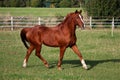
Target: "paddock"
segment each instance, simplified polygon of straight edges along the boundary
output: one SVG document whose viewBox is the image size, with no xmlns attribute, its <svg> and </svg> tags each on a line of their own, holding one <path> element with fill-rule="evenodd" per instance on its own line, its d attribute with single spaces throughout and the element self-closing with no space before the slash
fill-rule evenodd
<svg viewBox="0 0 120 80">
<path fill-rule="evenodd" d="M 109 28 L 107 29 L 99 29 L 85 30 L 81 30 L 77 29 L 76 34 L 77 32 L 77 43 L 78 47 L 81 51 L 83 56 L 86 61 L 87 64 L 90 69 L 89 70 L 85 70 L 83 69 L 78 57 L 74 53 L 71 49 L 68 48 L 65 53 L 64 59 L 63 61 L 63 65 L 62 65 L 64 69 L 62 71 L 58 71 L 56 67 L 59 55 L 59 50 L 58 48 L 54 48 L 43 46 L 41 54 L 45 57 L 50 65 L 50 68 L 48 69 L 45 67 L 44 66 L 42 62 L 35 56 L 35 52 L 33 52 L 28 63 L 28 67 L 27 68 L 23 68 L 22 65 L 24 57 L 26 53 L 26 50 L 21 42 L 19 34 L 20 34 L 20 30 L 10 31 L 0 31 L 0 76 L 2 80 L 48 80 L 102 80 L 100 79 L 107 80 L 119 80 L 120 78 L 119 73 L 120 75 L 120 29 L 114 29 L 114 36 L 111 36 L 111 29 Z"/>
<path fill-rule="evenodd" d="M 48 47 L 43 45 L 42 51 L 41 53 L 47 60 L 50 66 L 49 70 L 46 66 L 45 68 L 42 62 L 35 56 L 35 52 L 32 53 L 29 60 L 27 68 L 23 68 L 22 65 L 24 57 L 26 54 L 26 50 L 23 45 L 20 39 L 20 29 L 26 27 L 32 27 L 36 24 L 54 25 L 53 26 L 63 20 L 67 13 L 74 11 L 77 9 L 79 10 L 81 8 L 0 8 L 0 76 L 1 80 L 120 80 L 120 75 L 119 77 L 120 71 L 120 20 L 119 18 L 117 19 L 113 17 L 107 18 L 97 19 L 91 16 L 87 17 L 86 13 L 83 11 L 84 20 L 86 25 L 89 28 L 85 30 L 81 30 L 77 29 L 76 34 L 77 32 L 77 44 L 89 68 L 89 70 L 85 70 L 83 69 L 78 57 L 74 53 L 71 49 L 68 48 L 65 53 L 65 54 L 62 67 L 65 68 L 61 71 L 58 71 L 57 67 L 56 66 L 58 61 L 59 53 L 59 49 L 57 48 Z M 53 17 L 48 17 L 48 16 L 52 16 Z M 55 20 L 57 19 L 58 21 Z"/>
</svg>

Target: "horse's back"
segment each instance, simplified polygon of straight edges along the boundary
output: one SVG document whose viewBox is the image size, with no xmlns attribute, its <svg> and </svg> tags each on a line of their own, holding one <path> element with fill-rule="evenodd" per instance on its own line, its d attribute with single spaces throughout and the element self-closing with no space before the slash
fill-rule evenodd
<svg viewBox="0 0 120 80">
<path fill-rule="evenodd" d="M 26 38 L 28 42 L 35 44 L 42 44 L 42 43 L 48 46 L 54 47 L 58 47 L 64 45 L 62 44 L 66 44 L 66 38 L 63 34 L 63 33 L 60 28 L 61 27 L 47 27 L 39 25 L 36 25 L 36 26 L 29 28 L 25 28 L 20 32 L 24 33 L 25 37 Z"/>
</svg>

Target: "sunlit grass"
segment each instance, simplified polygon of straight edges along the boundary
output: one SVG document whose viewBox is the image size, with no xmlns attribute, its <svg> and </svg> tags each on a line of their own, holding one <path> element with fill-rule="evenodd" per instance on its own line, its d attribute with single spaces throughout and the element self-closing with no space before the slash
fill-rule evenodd
<svg viewBox="0 0 120 80">
<path fill-rule="evenodd" d="M 68 13 L 73 12 L 76 10 L 80 10 L 80 8 L 11 8 L 7 7 L 9 8 L 0 8 L 0 15 L 3 16 L 66 16 Z"/>
<path fill-rule="evenodd" d="M 120 75 L 120 30 L 116 30 L 114 31 L 114 35 L 112 38 L 110 31 L 111 30 L 88 30 L 82 31 L 78 30 L 76 31 L 77 35 L 77 43 L 78 47 L 82 54 L 86 62 L 90 69 L 88 70 L 84 70 L 81 65 L 81 64 L 77 55 L 73 53 L 73 51 L 69 48 L 66 50 L 63 61 L 62 67 L 65 68 L 61 71 L 58 71 L 56 66 L 58 61 L 59 53 L 59 48 L 55 48 L 47 47 L 43 45 L 41 53 L 44 58 L 49 62 L 50 68 L 51 69 L 47 69 L 39 59 L 35 56 L 34 51 L 33 52 L 30 57 L 29 60 L 27 68 L 22 68 L 22 66 L 23 60 L 26 54 L 26 49 L 23 45 L 20 39 L 19 34 L 20 31 L 0 31 L 0 76 L 1 80 L 119 80 L 120 78 L 119 73 Z"/>
</svg>

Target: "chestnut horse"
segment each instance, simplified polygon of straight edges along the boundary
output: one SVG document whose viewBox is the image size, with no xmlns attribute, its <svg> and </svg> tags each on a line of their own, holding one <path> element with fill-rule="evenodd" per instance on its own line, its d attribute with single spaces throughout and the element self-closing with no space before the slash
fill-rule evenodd
<svg viewBox="0 0 120 80">
<path fill-rule="evenodd" d="M 27 49 L 27 53 L 23 62 L 23 67 L 26 67 L 28 60 L 29 57 L 32 51 L 35 49 L 36 51 L 35 53 L 38 58 L 40 58 L 46 67 L 49 67 L 48 62 L 41 56 L 40 51 L 41 53 L 42 44 L 46 45 L 47 46 L 54 47 L 58 47 L 60 48 L 60 52 L 59 59 L 57 66 L 58 66 L 58 70 L 59 70 L 63 69 L 61 67 L 62 61 L 64 54 L 65 51 L 67 47 L 69 47 L 77 54 L 80 59 L 81 62 L 83 66 L 83 68 L 88 69 L 86 64 L 76 44 L 76 38 L 77 40 L 75 32 L 76 28 L 77 25 L 82 28 L 84 28 L 84 23 L 83 18 L 81 14 L 82 10 L 78 11 L 76 10 L 75 12 L 71 13 L 68 14 L 65 19 L 61 23 L 54 27 L 48 27 L 40 25 L 36 25 L 35 27 L 27 28 L 23 28 L 21 31 L 21 39 Z M 30 46 L 28 46 L 26 42 L 28 42 Z"/>
</svg>

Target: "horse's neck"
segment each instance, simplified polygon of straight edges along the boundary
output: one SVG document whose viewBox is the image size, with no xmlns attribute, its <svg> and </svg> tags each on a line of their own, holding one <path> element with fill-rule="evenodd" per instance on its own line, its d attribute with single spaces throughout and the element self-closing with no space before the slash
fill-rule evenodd
<svg viewBox="0 0 120 80">
<path fill-rule="evenodd" d="M 65 33 L 72 35 L 70 36 L 75 36 L 76 25 L 72 22 L 72 19 L 68 20 L 66 20 L 63 24 L 62 22 L 62 27 L 61 25 L 63 32 L 67 32 Z"/>
</svg>

